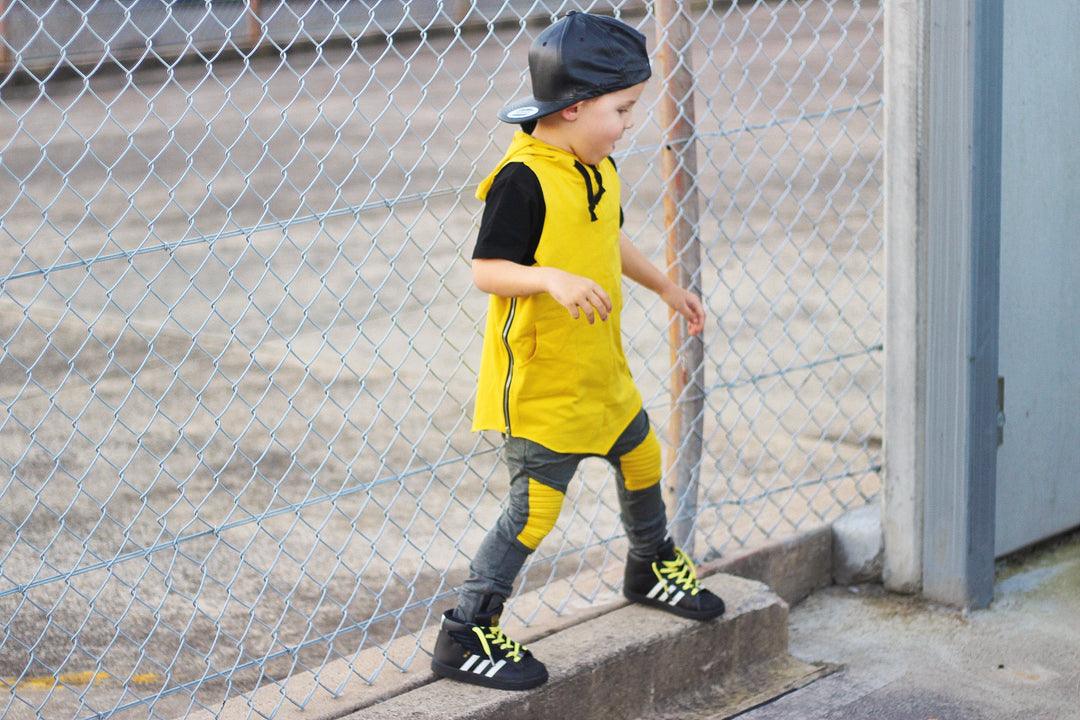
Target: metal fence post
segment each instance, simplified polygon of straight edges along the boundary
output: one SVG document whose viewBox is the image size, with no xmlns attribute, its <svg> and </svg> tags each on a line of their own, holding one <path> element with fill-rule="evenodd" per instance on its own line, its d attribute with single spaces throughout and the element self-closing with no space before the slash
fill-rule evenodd
<svg viewBox="0 0 1080 720">
<path fill-rule="evenodd" d="M 690 44 L 692 26 L 683 0 L 658 0 L 655 7 L 661 90 L 659 117 L 664 136 L 662 155 L 665 220 L 669 274 L 680 285 L 700 293 L 700 243 L 698 235 L 699 218 L 692 63 Z M 702 336 L 688 337 L 685 322 L 675 317 L 670 330 L 672 361 L 671 389 L 673 406 L 669 437 L 675 449 L 674 457 L 669 459 L 669 471 L 673 469 L 676 506 L 672 529 L 676 541 L 690 553 L 693 549 L 693 529 L 697 514 L 699 477 L 703 443 L 704 377 L 704 348 Z"/>
<path fill-rule="evenodd" d="M 6 0 L 0 0 L 0 73 L 7 73 L 11 68 L 11 57 L 10 48 L 7 42 L 6 23 L 6 15 L 7 9 L 6 4 Z"/>
<path fill-rule="evenodd" d="M 264 35 L 264 31 L 261 16 L 261 0 L 247 0 L 247 14 L 248 46 L 252 52 L 257 51 L 261 46 Z"/>
</svg>

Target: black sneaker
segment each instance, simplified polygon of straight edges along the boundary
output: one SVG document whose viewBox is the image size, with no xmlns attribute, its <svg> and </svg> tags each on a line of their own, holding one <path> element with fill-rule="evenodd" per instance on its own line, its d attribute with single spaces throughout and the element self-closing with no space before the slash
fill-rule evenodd
<svg viewBox="0 0 1080 720">
<path fill-rule="evenodd" d="M 548 678 L 546 667 L 524 646 L 507 638 L 500 628 L 498 616 L 493 616 L 487 625 L 458 621 L 450 610 L 444 614 L 431 665 L 432 672 L 440 676 L 486 687 L 505 690 L 526 690 L 543 684 Z"/>
<path fill-rule="evenodd" d="M 721 598 L 702 586 L 697 579 L 693 561 L 679 548 L 675 547 L 672 540 L 668 539 L 651 561 L 637 559 L 632 556 L 627 559 L 624 583 L 624 595 L 631 601 L 659 608 L 683 617 L 699 620 L 709 620 L 724 614 L 725 604 Z"/>
</svg>

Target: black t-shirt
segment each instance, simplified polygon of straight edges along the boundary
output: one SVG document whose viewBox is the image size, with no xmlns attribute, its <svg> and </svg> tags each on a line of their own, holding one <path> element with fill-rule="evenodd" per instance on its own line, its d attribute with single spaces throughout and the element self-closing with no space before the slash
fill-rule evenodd
<svg viewBox="0 0 1080 720">
<path fill-rule="evenodd" d="M 542 231 L 546 212 L 546 207 L 540 182 L 534 172 L 521 162 L 511 162 L 504 166 L 495 177 L 487 195 L 477 240 L 472 257 L 476 259 L 503 259 L 529 266 L 535 264 L 535 254 Z"/>
</svg>

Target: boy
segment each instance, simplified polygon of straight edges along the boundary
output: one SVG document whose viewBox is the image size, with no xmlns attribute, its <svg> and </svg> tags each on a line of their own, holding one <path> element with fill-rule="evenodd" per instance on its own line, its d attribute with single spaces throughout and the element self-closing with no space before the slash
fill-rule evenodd
<svg viewBox="0 0 1080 720">
<path fill-rule="evenodd" d="M 490 294 L 473 430 L 494 429 L 505 435 L 504 456 L 512 477 L 508 504 L 476 553 L 455 609 L 445 614 L 431 664 L 435 674 L 485 686 L 518 691 L 545 683 L 547 668 L 524 647 L 508 638 L 499 627 L 499 614 L 526 559 L 555 524 L 567 486 L 583 457 L 603 457 L 615 467 L 622 521 L 630 544 L 623 592 L 629 599 L 695 619 L 708 620 L 724 613 L 723 601 L 698 583 L 691 560 L 667 537 L 666 513 L 661 491 L 661 451 L 623 354 L 620 325 L 622 275 L 654 291 L 687 320 L 690 334 L 701 332 L 705 313 L 700 298 L 675 284 L 635 248 L 621 230 L 620 184 L 610 155 L 625 130 L 633 126 L 632 111 L 651 73 L 644 36 L 614 18 L 572 12 L 543 31 L 530 47 L 529 64 L 533 96 L 510 104 L 499 113 L 500 120 L 522 124 L 504 158 L 476 193 L 486 204 L 473 257 L 474 285 Z"/>
</svg>

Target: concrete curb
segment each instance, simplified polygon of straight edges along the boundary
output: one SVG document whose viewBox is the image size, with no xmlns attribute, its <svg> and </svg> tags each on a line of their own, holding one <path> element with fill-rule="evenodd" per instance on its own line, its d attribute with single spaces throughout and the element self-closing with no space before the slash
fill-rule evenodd
<svg viewBox="0 0 1080 720">
<path fill-rule="evenodd" d="M 533 643 L 530 648 L 549 667 L 550 679 L 542 688 L 516 693 L 486 689 L 446 680 L 438 681 L 346 716 L 347 720 L 435 719 L 446 720 L 493 720 L 514 716 L 540 720 L 604 720 L 639 717 L 667 699 L 718 683 L 732 675 L 787 652 L 787 605 L 761 583 L 726 575 L 714 575 L 703 583 L 726 599 L 728 610 L 724 617 L 710 623 L 685 620 L 647 607 L 628 605 Z"/>
<path fill-rule="evenodd" d="M 883 529 L 880 504 L 872 503 L 852 510 L 844 514 L 833 523 L 833 580 L 836 585 L 853 585 L 867 583 L 881 584 L 882 580 L 884 557 Z"/>
<path fill-rule="evenodd" d="M 833 532 L 830 526 L 824 526 L 706 563 L 698 569 L 705 585 L 717 589 L 730 607 L 724 617 L 714 623 L 696 623 L 628 604 L 620 595 L 599 593 L 596 599 L 586 604 L 569 583 L 559 582 L 544 588 L 544 604 L 534 592 L 514 598 L 515 615 L 535 618 L 528 628 L 514 628 L 513 637 L 528 644 L 547 665 L 553 678 L 543 688 L 522 694 L 492 691 L 437 679 L 430 671 L 422 648 L 432 648 L 437 628 L 431 628 L 420 637 L 405 636 L 384 650 L 366 649 L 350 660 L 332 662 L 315 673 L 299 673 L 282 686 L 269 684 L 247 696 L 233 697 L 217 712 L 193 713 L 188 720 L 242 720 L 253 716 L 289 720 L 358 720 L 413 717 L 466 718 L 500 717 L 498 709 L 490 715 L 451 715 L 448 697 L 457 697 L 464 707 L 477 709 L 476 696 L 494 696 L 486 702 L 505 712 L 505 702 L 516 708 L 526 700 L 539 711 L 547 707 L 573 708 L 571 713 L 551 717 L 579 717 L 578 706 L 603 698 L 601 719 L 616 718 L 609 694 L 617 691 L 620 700 L 642 704 L 626 717 L 635 717 L 664 702 L 664 692 L 677 692 L 658 677 L 643 696 L 636 692 L 641 675 L 652 676 L 663 658 L 665 672 L 699 685 L 718 685 L 717 677 L 736 668 L 746 669 L 769 658 L 787 659 L 787 606 L 832 583 Z M 663 655 L 681 644 L 684 638 L 694 647 L 705 648 L 702 657 L 713 657 L 704 676 L 699 668 L 683 666 L 697 654 Z M 603 641 L 612 628 L 638 639 L 628 647 Z M 621 674 L 598 683 L 591 679 L 599 666 L 618 666 Z M 573 655 L 573 638 L 590 638 L 588 654 Z M 613 588 L 621 579 L 621 567 L 599 584 Z M 739 644 L 754 633 L 761 647 Z M 308 698 L 302 709 L 285 698 Z M 371 686 L 361 678 L 378 673 L 378 681 Z M 659 642 L 655 650 L 643 650 L 640 643 Z M 387 662 L 410 668 L 397 673 Z M 553 605 L 564 609 L 557 617 L 549 611 Z M 637 634 L 644 627 L 651 627 L 646 639 Z M 339 688 L 334 697 L 325 688 Z"/>
<path fill-rule="evenodd" d="M 766 584 L 790 606 L 796 604 L 814 592 L 832 584 L 833 567 L 833 533 L 830 525 L 823 526 L 759 546 L 745 549 L 719 559 L 705 563 L 699 570 L 699 576 L 706 576 L 716 573 L 725 573 L 758 581 Z"/>
</svg>

